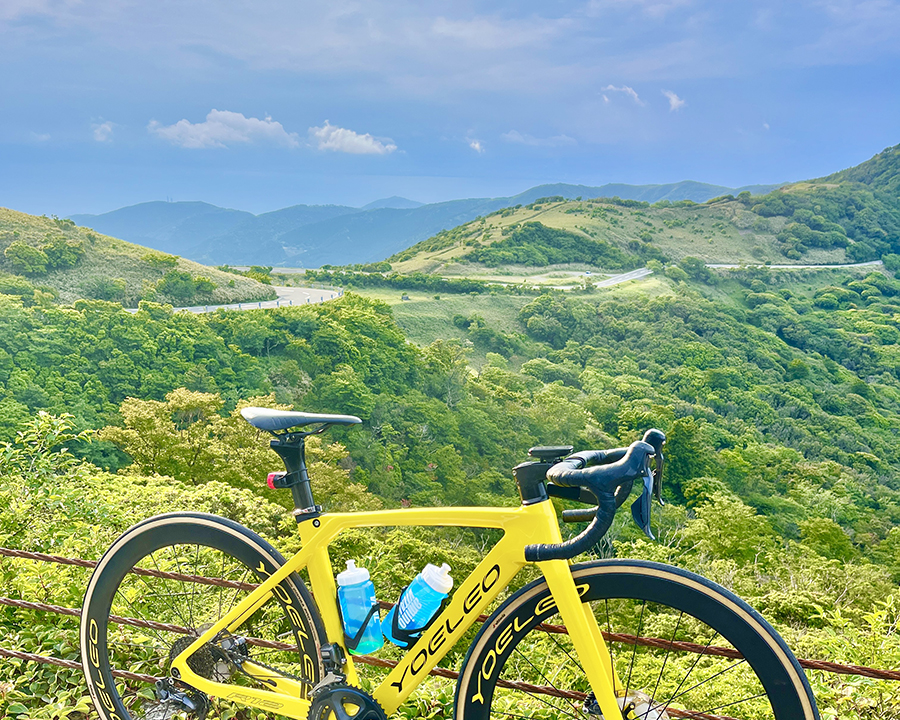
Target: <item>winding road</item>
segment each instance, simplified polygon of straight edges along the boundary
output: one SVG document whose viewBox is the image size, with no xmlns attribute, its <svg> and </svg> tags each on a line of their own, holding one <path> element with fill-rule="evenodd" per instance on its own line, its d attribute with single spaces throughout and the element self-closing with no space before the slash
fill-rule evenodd
<svg viewBox="0 0 900 720">
<path fill-rule="evenodd" d="M 205 305 L 172 308 L 176 312 L 191 312 L 197 314 L 210 313 L 220 309 L 233 310 L 268 309 L 285 306 L 312 304 L 328 301 L 343 295 L 343 289 L 327 290 L 312 288 L 277 286 L 272 286 L 278 295 L 275 300 L 235 303 L 220 305 Z M 138 309 L 128 308 L 128 312 L 135 313 Z"/>
<path fill-rule="evenodd" d="M 173 308 L 175 312 L 185 311 L 199 314 L 213 312 L 220 309 L 231 310 L 243 310 L 275 308 L 285 306 L 312 304 L 328 301 L 343 295 L 343 289 L 327 290 L 313 288 L 272 286 L 277 293 L 277 299 L 268 301 L 235 303 L 223 305 L 206 305 Z M 818 269 L 834 269 L 883 266 L 881 259 L 862 263 L 842 264 L 789 265 L 741 264 L 728 264 L 706 263 L 707 267 L 715 269 L 731 269 L 757 267 L 764 267 L 771 270 Z M 654 272 L 647 268 L 640 268 L 595 282 L 593 287 L 600 288 L 610 287 L 649 276 Z M 552 286 L 557 289 L 569 289 L 576 286 Z M 134 313 L 138 310 L 131 308 L 126 311 Z"/>
<path fill-rule="evenodd" d="M 713 264 L 707 263 L 706 266 L 710 268 L 731 269 L 735 269 L 745 267 L 765 267 L 771 269 L 836 269 L 875 266 L 880 266 L 884 264 L 881 260 L 880 260 L 859 263 L 841 264 L 816 264 L 794 265 L 776 265 L 754 264 Z"/>
</svg>

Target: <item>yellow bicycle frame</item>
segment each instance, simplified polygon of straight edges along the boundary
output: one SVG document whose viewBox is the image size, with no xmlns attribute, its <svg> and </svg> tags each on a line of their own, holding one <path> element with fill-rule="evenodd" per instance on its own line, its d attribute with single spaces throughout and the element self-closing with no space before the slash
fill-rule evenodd
<svg viewBox="0 0 900 720">
<path fill-rule="evenodd" d="M 223 631 L 236 634 L 239 626 L 276 593 L 279 582 L 306 567 L 329 642 L 344 647 L 344 635 L 337 605 L 334 576 L 327 547 L 344 529 L 366 527 L 449 526 L 503 529 L 503 536 L 455 592 L 444 609 L 372 694 L 389 716 L 396 710 L 525 565 L 524 548 L 530 544 L 562 542 L 559 526 L 552 502 L 546 501 L 514 508 L 454 507 L 325 514 L 298 524 L 303 548 L 172 661 L 173 674 L 201 692 L 300 720 L 306 719 L 310 706 L 308 686 L 245 661 L 243 668 L 255 678 L 263 679 L 275 689 L 264 690 L 221 683 L 199 676 L 188 667 L 187 658 Z M 590 607 L 579 600 L 586 587 L 576 587 L 566 560 L 554 560 L 537 563 L 551 591 L 550 603 L 556 604 L 603 714 L 608 718 L 619 717 L 621 711 L 615 697 L 623 692 L 612 666 L 610 655 Z M 352 656 L 348 654 L 343 672 L 351 685 L 359 684 Z"/>
</svg>

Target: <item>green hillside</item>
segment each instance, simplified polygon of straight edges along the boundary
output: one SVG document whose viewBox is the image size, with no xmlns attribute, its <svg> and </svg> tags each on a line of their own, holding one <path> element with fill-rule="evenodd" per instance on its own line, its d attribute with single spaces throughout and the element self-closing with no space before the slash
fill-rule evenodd
<svg viewBox="0 0 900 720">
<path fill-rule="evenodd" d="M 17 295 L 32 303 L 58 302 L 69 303 L 79 299 L 100 299 L 120 302 L 127 307 L 135 307 L 142 299 L 182 306 L 197 304 L 217 304 L 274 298 L 274 290 L 250 278 L 227 273 L 170 255 L 75 226 L 72 221 L 33 216 L 0 207 L 0 292 Z"/>
<path fill-rule="evenodd" d="M 504 211 L 436 236 L 391 261 L 395 268 L 467 275 L 449 280 L 434 274 L 384 274 L 385 266 L 320 272 L 315 277 L 361 288 L 330 303 L 193 316 L 147 301 L 136 314 L 99 299 L 54 307 L 47 292 L 22 293 L 23 274 L 0 285 L 0 546 L 95 559 L 125 527 L 147 515 L 173 510 L 212 511 L 255 527 L 287 554 L 299 546 L 286 494 L 266 489 L 264 478 L 280 461 L 238 414 L 246 404 L 357 414 L 364 424 L 310 439 L 311 474 L 317 498 L 329 510 L 519 502 L 510 471 L 532 445 L 572 444 L 577 449 L 623 446 L 653 425 L 668 433 L 664 507 L 653 509 L 654 544 L 621 512 L 606 541 L 579 559 L 616 556 L 664 561 L 699 572 L 742 596 L 773 623 L 799 657 L 887 669 L 900 666 L 900 460 L 896 451 L 900 412 L 900 290 L 895 199 L 890 195 L 894 151 L 841 176 L 800 183 L 760 196 L 744 195 L 699 205 L 551 199 Z M 135 263 L 154 287 L 172 271 L 197 267 L 167 258 L 48 219 L 8 214 L 2 262 L 29 263 L 32 288 L 57 275 L 73 283 L 92 266 Z M 489 532 L 397 529 L 351 531 L 333 546 L 333 562 L 364 558 L 380 598 L 391 602 L 425 562 L 448 562 L 462 578 L 492 540 Z M 0 662 L 0 717 L 85 720 L 92 717 L 79 673 L 17 660 Z M 816 671 L 808 673 L 825 720 L 900 718 L 898 683 Z M 73 660 L 78 658 L 77 623 L 34 610 L 0 606 L 1 647 Z M 5 596 L 78 608 L 89 571 L 0 557 Z M 515 281 L 504 287 L 477 280 L 513 267 L 568 282 L 572 276 L 545 268 L 562 259 L 616 271 L 649 263 L 655 271 L 644 281 L 603 289 L 588 284 L 562 290 Z M 885 256 L 885 266 L 771 271 L 764 267 L 710 270 L 699 260 L 849 260 Z M 435 679 L 402 717 L 449 718 L 453 688 Z M 727 679 L 713 677 L 708 692 L 725 695 Z M 448 656 L 445 667 L 459 668 L 462 652 Z M 584 526 L 563 526 L 569 536 Z"/>
<path fill-rule="evenodd" d="M 858 166 L 823 179 L 791 184 L 761 196 L 742 191 L 737 197 L 728 195 L 699 204 L 689 201 L 648 203 L 614 198 L 567 200 L 560 196 L 541 198 L 530 204 L 501 210 L 436 235 L 388 259 L 398 272 L 420 271 L 470 275 L 478 267 L 510 268 L 576 262 L 614 271 L 642 266 L 649 260 L 677 261 L 690 255 L 711 263 L 800 262 L 804 264 L 864 262 L 900 252 L 900 150 L 896 146 Z"/>
<path fill-rule="evenodd" d="M 870 186 L 873 191 L 885 193 L 897 200 L 900 196 L 900 144 L 886 149 L 868 161 L 858 166 L 841 171 L 822 179 L 823 182 L 856 182 Z"/>
<path fill-rule="evenodd" d="M 579 449 L 627 444 L 652 424 L 668 432 L 667 508 L 653 510 L 660 543 L 648 543 L 623 512 L 601 554 L 664 560 L 702 572 L 744 596 L 773 622 L 800 656 L 890 669 L 900 660 L 896 582 L 900 574 L 900 475 L 894 431 L 900 422 L 900 282 L 878 274 L 800 271 L 797 275 L 748 270 L 724 274 L 715 286 L 654 275 L 655 292 L 644 294 L 641 285 L 594 293 L 547 292 L 535 297 L 458 295 L 449 300 L 419 297 L 397 303 L 397 321 L 386 304 L 352 295 L 322 305 L 199 315 L 173 314 L 150 302 L 133 316 L 112 303 L 82 301 L 72 309 L 24 307 L 19 299 L 0 294 L 0 437 L 0 474 L 0 545 L 79 557 L 95 558 L 119 531 L 147 514 L 179 509 L 209 510 L 253 525 L 287 552 L 297 547 L 284 495 L 264 489 L 265 474 L 279 465 L 265 443 L 236 414 L 242 403 L 283 403 L 307 410 L 351 412 L 365 418 L 361 428 L 329 430 L 328 447 L 313 443 L 311 472 L 318 497 L 332 510 L 383 506 L 518 502 L 509 471 L 530 445 L 572 442 Z M 365 557 L 381 598 L 392 600 L 424 561 L 447 561 L 463 576 L 487 540 L 475 532 L 395 530 L 386 535 L 354 532 L 335 546 L 334 561 Z M 0 716 L 88 718 L 79 674 L 15 662 L 0 663 Z M 900 707 L 894 684 L 812 672 L 811 682 L 828 718 L 896 717 Z M 89 573 L 3 558 L 0 567 L 7 595 L 77 608 Z M 44 613 L 2 608 L 3 646 L 64 658 L 77 658 L 75 628 Z M 90 445 L 71 439 L 43 412 L 72 412 L 78 429 L 102 430 Z M 406 717 L 432 716 L 453 694 L 437 684 Z M 79 467 L 42 448 L 60 443 L 93 462 Z M 108 475 L 97 466 L 123 468 L 124 474 Z"/>
</svg>

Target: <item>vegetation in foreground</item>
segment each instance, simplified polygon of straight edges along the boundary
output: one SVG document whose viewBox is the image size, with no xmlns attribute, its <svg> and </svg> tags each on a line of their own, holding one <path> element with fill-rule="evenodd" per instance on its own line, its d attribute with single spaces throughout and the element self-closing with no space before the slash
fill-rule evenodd
<svg viewBox="0 0 900 720">
<path fill-rule="evenodd" d="M 274 299 L 275 292 L 254 279 L 226 273 L 171 255 L 135 245 L 76 226 L 69 220 L 31 216 L 0 207 L 0 293 L 20 296 L 27 304 L 71 303 L 79 299 L 96 299 L 120 302 L 127 307 L 137 307 L 139 300 L 150 300 L 180 306 L 199 304 L 223 304 L 240 301 Z"/>
<path fill-rule="evenodd" d="M 117 532 L 141 516 L 168 509 L 191 508 L 217 511 L 256 527 L 289 552 L 297 542 L 279 519 L 284 498 L 256 488 L 278 461 L 234 414 L 240 402 L 280 402 L 304 409 L 350 412 L 366 419 L 362 429 L 329 431 L 336 443 L 318 451 L 319 494 L 331 508 L 413 504 L 516 503 L 509 471 L 530 445 L 570 442 L 581 448 L 629 443 L 650 425 L 669 433 L 669 507 L 658 515 L 660 544 L 646 543 L 626 518 L 620 518 L 603 553 L 668 561 L 704 573 L 745 597 L 775 623 L 799 655 L 890 668 L 900 659 L 895 594 L 900 571 L 900 487 L 893 429 L 900 423 L 900 368 L 896 360 L 900 284 L 878 273 L 804 291 L 761 269 L 740 271 L 714 288 L 692 278 L 660 280 L 670 289 L 652 298 L 635 292 L 580 296 L 545 292 L 495 316 L 459 312 L 449 319 L 458 340 L 438 339 L 422 348 L 409 344 L 385 304 L 351 295 L 327 305 L 199 316 L 178 315 L 150 302 L 132 316 L 113 303 L 80 301 L 71 309 L 25 307 L 19 298 L 0 295 L 0 375 L 6 439 L 0 544 L 63 554 L 97 556 Z M 464 572 L 489 537 L 464 533 L 439 536 L 400 532 L 385 544 L 355 534 L 336 550 L 366 558 L 383 598 L 391 599 L 425 559 L 443 558 Z M 78 717 L 84 706 L 77 674 L 4 660 L 0 672 L 8 690 L 1 711 L 31 717 Z M 900 699 L 891 683 L 812 673 L 812 679 L 826 718 L 883 718 L 900 714 Z M 8 593 L 65 606 L 78 605 L 85 573 L 3 559 L 0 563 Z M 74 658 L 74 635 L 52 617 L 5 608 L 0 613 L 8 646 Z M 91 465 L 53 465 L 66 455 L 35 451 L 43 412 L 72 412 L 76 430 L 105 429 L 93 443 L 68 439 L 62 444 Z M 16 460 L 29 451 L 42 462 Z"/>
</svg>

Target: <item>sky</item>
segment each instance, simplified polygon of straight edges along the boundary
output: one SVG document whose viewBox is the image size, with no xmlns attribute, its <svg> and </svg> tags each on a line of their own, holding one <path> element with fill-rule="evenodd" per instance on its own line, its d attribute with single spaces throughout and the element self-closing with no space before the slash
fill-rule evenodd
<svg viewBox="0 0 900 720">
<path fill-rule="evenodd" d="M 199 200 L 258 213 L 300 203 L 360 205 L 395 194 L 422 202 L 511 195 L 542 183 L 663 183 L 689 179 L 734 187 L 814 178 L 859 163 L 900 139 L 900 0 L 743 0 L 439 1 L 159 0 L 0 0 L 0 205 L 35 214 L 99 213 L 150 200 Z"/>
</svg>

